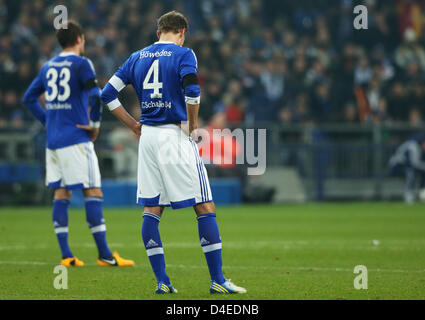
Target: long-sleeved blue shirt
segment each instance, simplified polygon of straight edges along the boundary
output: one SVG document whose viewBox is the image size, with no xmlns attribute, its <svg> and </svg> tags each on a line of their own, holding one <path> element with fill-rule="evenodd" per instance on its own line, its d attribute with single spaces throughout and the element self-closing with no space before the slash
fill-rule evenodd
<svg viewBox="0 0 425 320">
<path fill-rule="evenodd" d="M 100 97 L 100 89 L 95 85 L 96 75 L 91 61 L 83 57 L 70 53 L 63 52 L 58 56 L 46 62 L 24 95 L 23 102 L 40 122 L 46 127 L 47 135 L 46 147 L 50 149 L 56 149 L 90 141 L 88 134 L 85 130 L 77 128 L 77 124 L 88 125 L 91 121 L 94 126 L 98 126 L 100 122 L 102 107 Z M 43 92 L 45 95 L 45 109 L 39 104 L 38 99 Z M 89 115 L 89 101 L 91 107 L 91 111 Z"/>
</svg>

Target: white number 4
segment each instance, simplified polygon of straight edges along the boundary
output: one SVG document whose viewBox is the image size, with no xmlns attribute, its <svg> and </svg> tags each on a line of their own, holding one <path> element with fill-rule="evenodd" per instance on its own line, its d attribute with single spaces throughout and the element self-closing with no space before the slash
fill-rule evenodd
<svg viewBox="0 0 425 320">
<path fill-rule="evenodd" d="M 153 88 L 153 92 L 151 95 L 151 99 L 161 99 L 162 97 L 162 93 L 160 93 L 160 89 L 164 88 L 163 87 L 163 83 L 159 81 L 159 61 L 158 59 L 153 62 L 144 80 L 143 84 L 143 88 L 145 89 L 152 90 Z M 149 82 L 152 76 L 153 73 L 153 82 Z"/>
</svg>

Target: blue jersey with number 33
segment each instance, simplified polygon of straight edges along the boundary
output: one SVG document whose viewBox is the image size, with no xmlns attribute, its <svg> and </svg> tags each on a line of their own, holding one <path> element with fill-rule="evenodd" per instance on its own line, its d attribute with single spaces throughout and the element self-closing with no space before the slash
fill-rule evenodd
<svg viewBox="0 0 425 320">
<path fill-rule="evenodd" d="M 52 149 L 56 149 L 90 141 L 90 139 L 86 131 L 76 127 L 77 124 L 89 125 L 88 90 L 84 87 L 88 80 L 96 78 L 95 72 L 91 62 L 87 59 L 73 54 L 62 53 L 62 54 L 50 60 L 43 66 L 38 75 L 34 80 L 25 95 L 25 100 L 37 99 L 43 93 L 45 93 L 45 121 L 47 136 L 47 148 Z"/>
</svg>

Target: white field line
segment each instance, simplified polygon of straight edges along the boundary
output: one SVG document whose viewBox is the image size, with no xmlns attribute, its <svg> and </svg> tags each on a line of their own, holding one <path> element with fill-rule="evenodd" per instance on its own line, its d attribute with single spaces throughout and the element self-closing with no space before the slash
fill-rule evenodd
<svg viewBox="0 0 425 320">
<path fill-rule="evenodd" d="M 425 248 L 416 246 L 417 242 L 390 241 L 382 243 L 378 245 L 374 245 L 370 242 L 365 241 L 361 243 L 358 242 L 354 244 L 348 241 L 340 241 L 336 240 L 326 241 L 266 241 L 234 242 L 223 240 L 223 249 L 240 249 L 244 250 L 255 249 L 264 249 L 262 248 L 273 249 L 293 250 L 302 249 L 315 249 L 324 248 L 330 250 L 347 250 L 348 247 L 351 250 L 362 250 L 375 251 L 379 250 L 398 251 L 424 251 Z M 0 245 L 0 251 L 27 250 L 27 249 L 36 250 L 44 250 L 58 247 L 53 241 L 51 244 L 35 245 L 30 246 L 21 244 L 17 245 Z M 183 249 L 201 248 L 197 240 L 192 242 L 172 242 L 164 243 L 164 249 L 171 248 L 185 248 Z M 143 243 L 139 242 L 130 244 L 118 243 L 109 243 L 110 248 L 139 248 L 144 249 Z M 96 248 L 94 242 L 89 242 L 85 243 L 78 243 L 72 244 L 72 248 Z"/>
<path fill-rule="evenodd" d="M 0 261 L 0 266 L 1 264 L 16 265 L 47 265 L 50 264 L 46 262 L 28 261 Z"/>
<path fill-rule="evenodd" d="M 327 243 L 326 247 L 329 248 L 329 243 L 334 243 L 334 249 L 343 248 L 345 244 L 352 250 L 355 248 L 348 243 L 338 243 L 335 246 L 335 241 L 314 242 L 304 241 L 282 241 L 278 242 L 272 241 L 258 241 L 254 242 L 226 242 L 222 245 L 224 249 L 258 249 L 266 247 L 268 248 L 290 250 L 288 249 L 311 248 L 316 248 Z M 282 271 L 286 270 L 303 271 L 321 271 L 348 272 L 352 273 L 353 269 L 343 268 L 311 267 L 303 266 L 296 267 L 286 266 L 271 266 L 267 267 L 259 266 L 224 266 L 224 269 L 271 270 L 278 270 Z M 58 246 L 53 243 L 50 245 L 38 245 L 32 246 L 22 245 L 0 246 L 0 251 L 27 250 L 25 249 L 37 250 L 52 249 Z M 411 243 L 406 243 L 406 247 L 402 245 L 401 247 L 391 246 L 373 246 L 370 244 L 365 244 L 362 246 L 354 247 L 360 250 L 377 250 L 381 249 L 390 250 L 409 250 L 414 249 Z M 195 248 L 200 249 L 200 245 L 196 242 L 192 243 L 186 242 L 171 242 L 163 246 L 165 249 L 170 248 Z M 425 273 L 425 270 L 383 269 L 367 269 L 372 272 L 403 273 Z M 0 261 L 0 264 L 19 265 L 49 265 L 52 263 L 32 261 Z M 142 252 L 144 248 L 141 243 L 136 243 L 131 245 L 120 243 L 110 243 L 110 247 L 117 248 L 140 248 Z M 170 264 L 166 267 L 173 268 L 183 268 L 196 269 L 206 267 L 204 266 L 196 266 L 176 265 Z M 76 243 L 73 247 L 95 248 L 95 243 Z M 88 263 L 87 266 L 95 266 L 97 265 Z M 400 242 L 391 242 L 400 245 Z M 146 266 L 135 266 L 144 268 Z"/>
<path fill-rule="evenodd" d="M 255 266 L 224 266 L 223 269 L 255 270 L 278 270 L 283 271 L 287 270 L 300 271 L 315 271 L 319 272 L 321 271 L 344 272 L 348 272 L 353 273 L 353 269 L 345 268 L 317 267 L 308 267 L 302 266 L 298 267 L 288 266 L 277 266 L 273 267 Z M 376 268 L 378 269 L 368 269 L 369 272 L 398 273 L 425 273 L 425 269 L 421 270 L 388 269 Z M 4 264 L 7 265 L 55 265 L 47 262 L 33 261 L 0 261 L 0 265 Z M 167 264 L 167 268 L 190 269 L 199 269 L 206 268 L 206 265 L 181 265 Z M 136 264 L 135 268 L 145 268 L 150 269 L 150 265 L 141 266 Z M 97 266 L 97 264 L 91 263 L 86 263 L 85 265 L 90 267 Z"/>
</svg>

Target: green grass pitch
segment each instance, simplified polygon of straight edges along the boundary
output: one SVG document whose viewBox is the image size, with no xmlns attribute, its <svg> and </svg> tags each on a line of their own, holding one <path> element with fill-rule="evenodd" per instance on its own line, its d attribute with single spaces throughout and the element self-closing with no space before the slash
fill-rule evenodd
<svg viewBox="0 0 425 320">
<path fill-rule="evenodd" d="M 425 299 L 425 207 L 421 205 L 409 206 L 391 203 L 363 203 L 358 204 L 309 204 L 303 205 L 219 207 L 217 216 L 223 243 L 223 259 L 225 276 L 249 291 L 246 295 L 214 296 L 209 295 L 209 276 L 197 234 L 197 224 L 193 210 L 166 211 L 160 225 L 168 273 L 174 285 L 179 291 L 178 295 L 154 296 L 155 282 L 141 239 L 140 233 L 142 217 L 140 208 L 122 209 L 106 209 L 107 235 L 111 250 L 116 249 L 122 256 L 136 260 L 136 268 L 101 268 L 96 266 L 97 251 L 86 223 L 84 210 L 70 209 L 70 244 L 74 254 L 86 263 L 86 267 L 69 269 L 67 290 L 56 290 L 52 284 L 57 275 L 52 272 L 61 259 L 51 221 L 51 208 L 0 208 L 0 299 L 241 299 L 259 300 L 284 299 Z M 356 290 L 353 285 L 356 275 L 352 272 L 357 264 L 368 267 L 368 290 Z"/>
</svg>

